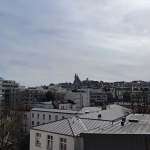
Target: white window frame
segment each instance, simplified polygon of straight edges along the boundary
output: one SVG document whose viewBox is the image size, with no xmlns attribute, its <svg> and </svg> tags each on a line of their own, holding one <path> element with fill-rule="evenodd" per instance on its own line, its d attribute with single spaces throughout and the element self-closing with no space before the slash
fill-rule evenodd
<svg viewBox="0 0 150 150">
<path fill-rule="evenodd" d="M 47 149 L 52 150 L 53 150 L 53 136 L 49 135 L 47 135 Z"/>
<path fill-rule="evenodd" d="M 32 113 L 32 118 L 34 118 L 34 113 Z"/>
<path fill-rule="evenodd" d="M 34 121 L 32 121 L 32 126 L 34 126 Z"/>
<path fill-rule="evenodd" d="M 67 150 L 67 139 L 65 138 L 60 138 L 60 150 Z"/>
<path fill-rule="evenodd" d="M 36 139 L 35 144 L 35 145 L 41 147 L 41 133 L 36 133 L 36 136 L 35 141 Z"/>
</svg>

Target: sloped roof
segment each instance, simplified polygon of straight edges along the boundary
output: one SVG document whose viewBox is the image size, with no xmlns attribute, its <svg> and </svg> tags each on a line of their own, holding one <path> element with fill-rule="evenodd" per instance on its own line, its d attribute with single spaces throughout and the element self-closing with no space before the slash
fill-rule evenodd
<svg viewBox="0 0 150 150">
<path fill-rule="evenodd" d="M 101 109 L 101 107 L 83 107 L 82 109 L 78 111 L 78 113 L 85 114 L 86 111 L 89 111 L 90 113 L 98 111 L 102 110 Z"/>
<path fill-rule="evenodd" d="M 96 128 L 101 127 L 107 126 L 112 123 L 106 121 L 96 120 L 86 119 L 82 119 L 77 117 L 73 117 L 71 120 L 70 118 L 66 119 L 57 121 L 42 125 L 31 128 L 34 130 L 38 130 L 48 132 L 59 134 L 67 135 L 72 136 L 76 136 L 80 134 L 82 132 L 87 131 L 87 130 Z"/>
<path fill-rule="evenodd" d="M 106 110 L 99 110 L 95 112 L 82 115 L 78 116 L 81 118 L 85 118 L 98 119 L 98 115 L 101 114 L 101 118 L 99 119 L 103 120 L 114 121 L 118 119 L 131 113 L 132 110 L 118 105 L 110 105 L 110 107 Z"/>
<path fill-rule="evenodd" d="M 99 129 L 94 129 L 90 131 L 85 131 L 84 133 L 106 134 L 150 134 L 150 115 L 148 114 L 130 114 L 129 117 L 128 115 L 124 124 L 124 126 L 121 126 L 121 122 L 119 121 L 116 122 L 112 125 Z M 139 121 L 137 122 L 129 122 L 129 119 L 136 119 Z"/>
</svg>

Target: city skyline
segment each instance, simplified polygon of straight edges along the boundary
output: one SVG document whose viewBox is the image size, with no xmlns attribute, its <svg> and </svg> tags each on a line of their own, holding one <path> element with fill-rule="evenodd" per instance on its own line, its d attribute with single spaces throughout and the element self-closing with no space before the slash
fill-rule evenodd
<svg viewBox="0 0 150 150">
<path fill-rule="evenodd" d="M 0 52 L 0 76 L 6 79 L 14 80 L 20 82 L 21 84 L 25 83 L 25 86 L 36 86 L 49 83 L 72 82 L 75 71 L 78 74 L 81 80 L 88 78 L 93 80 L 113 82 L 116 81 L 127 81 L 140 80 L 149 81 L 150 71 L 149 72 L 150 62 L 149 56 L 150 54 L 150 36 L 150 23 L 148 22 L 150 11 L 150 1 L 145 0 L 143 1 L 116 0 L 112 1 L 108 0 L 92 1 L 88 0 L 78 1 L 69 0 L 63 1 L 44 1 L 38 0 L 28 1 L 30 0 L 23 1 L 16 0 L 12 1 L 2 1 L 0 7 L 0 21 L 1 25 L 0 32 L 0 43 L 1 47 Z"/>
</svg>

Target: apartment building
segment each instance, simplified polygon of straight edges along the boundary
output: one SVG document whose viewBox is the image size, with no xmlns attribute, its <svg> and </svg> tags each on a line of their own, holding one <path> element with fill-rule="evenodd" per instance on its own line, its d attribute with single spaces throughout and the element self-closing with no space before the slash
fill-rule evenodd
<svg viewBox="0 0 150 150">
<path fill-rule="evenodd" d="M 68 99 L 74 102 L 75 104 L 76 102 L 76 109 L 79 110 L 83 108 L 84 107 L 89 107 L 90 105 L 90 94 L 89 90 L 83 90 L 81 91 L 77 90 L 72 91 L 74 92 L 70 92 L 65 95 L 65 100 L 69 100 Z"/>
<path fill-rule="evenodd" d="M 79 113 L 76 111 L 71 110 L 57 109 L 52 109 L 38 108 L 34 108 L 32 109 L 31 110 L 31 126 L 36 126 L 47 123 L 63 119 L 71 117 L 82 114 L 83 113 Z"/>
<path fill-rule="evenodd" d="M 128 114 L 123 113 L 119 115 L 118 111 L 122 112 L 121 108 L 127 110 L 129 110 L 120 106 L 115 105 L 111 107 L 110 106 L 108 111 L 106 113 L 106 110 L 101 110 L 100 108 L 96 107 L 90 107 L 86 108 L 86 107 L 79 111 L 79 112 L 84 114 L 85 115 L 76 116 L 63 119 L 55 121 L 31 128 L 30 133 L 30 149 L 35 150 L 44 150 L 48 149 L 53 150 L 83 150 L 85 146 L 84 143 L 84 138 L 80 136 L 82 132 L 83 133 L 90 133 L 90 131 L 94 130 L 98 130 L 112 126 L 118 119 L 121 120 L 121 117 L 128 115 Z M 100 114 L 102 114 L 103 118 L 100 117 Z M 107 118 L 109 120 L 104 120 Z"/>
<path fill-rule="evenodd" d="M 17 96 L 16 92 L 17 93 L 20 89 L 20 87 L 19 83 L 18 83 L 15 81 L 10 80 L 6 80 L 2 78 L 0 78 L 0 100 L 1 106 L 6 105 L 12 107 L 13 107 L 16 102 L 18 101 Z"/>
<path fill-rule="evenodd" d="M 107 94 L 108 93 L 90 93 L 90 103 L 103 103 L 108 101 Z"/>
<path fill-rule="evenodd" d="M 86 131 L 84 130 L 93 129 L 100 126 L 106 126 L 110 124 L 110 122 L 103 121 L 97 120 L 81 119 L 77 117 L 75 117 L 71 119 L 69 118 L 57 121 L 52 122 L 47 124 L 35 127 L 33 127 L 30 131 L 30 149 L 33 150 L 45 150 L 49 149 L 54 150 L 82 150 L 83 148 L 83 144 L 82 138 L 79 137 L 80 133 Z"/>
</svg>

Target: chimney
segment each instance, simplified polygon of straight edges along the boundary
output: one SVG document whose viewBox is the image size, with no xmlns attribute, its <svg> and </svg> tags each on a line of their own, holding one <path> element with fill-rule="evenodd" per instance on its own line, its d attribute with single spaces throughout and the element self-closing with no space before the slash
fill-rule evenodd
<svg viewBox="0 0 150 150">
<path fill-rule="evenodd" d="M 98 114 L 98 119 L 101 119 L 102 115 L 100 114 Z"/>
<path fill-rule="evenodd" d="M 126 119 L 125 116 L 124 118 L 123 116 L 122 121 L 124 121 L 125 123 Z"/>
<path fill-rule="evenodd" d="M 124 126 L 124 121 L 121 121 L 121 126 Z"/>
</svg>

